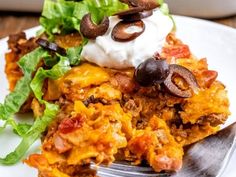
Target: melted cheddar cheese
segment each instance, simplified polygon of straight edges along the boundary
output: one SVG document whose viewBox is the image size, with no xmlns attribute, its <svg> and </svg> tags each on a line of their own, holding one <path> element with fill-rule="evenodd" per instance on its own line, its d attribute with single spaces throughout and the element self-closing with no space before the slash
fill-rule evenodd
<svg viewBox="0 0 236 177">
<path fill-rule="evenodd" d="M 79 66 L 74 67 L 62 77 L 57 80 L 45 80 L 44 97 L 45 100 L 56 102 L 60 107 L 60 111 L 54 121 L 48 128 L 42 141 L 42 150 L 41 154 L 32 154 L 25 162 L 30 165 L 38 169 L 40 177 L 61 177 L 96 176 L 96 174 L 88 168 L 90 163 L 109 165 L 116 160 L 125 160 L 137 165 L 145 161 L 157 172 L 163 171 L 177 171 L 181 168 L 184 151 L 184 147 L 202 139 L 218 131 L 221 124 L 225 122 L 229 114 L 229 102 L 225 88 L 220 82 L 216 80 L 217 72 L 208 70 L 206 58 L 199 60 L 192 56 L 188 47 L 174 37 L 174 35 L 169 35 L 167 39 L 166 45 L 161 55 L 166 58 L 168 62 L 179 64 L 187 68 L 195 75 L 200 87 L 198 91 L 191 98 L 182 98 L 176 97 L 162 90 L 161 86 L 143 87 L 138 86 L 133 77 L 134 69 L 122 70 L 116 70 L 103 68 L 83 61 Z M 11 54 L 7 54 L 7 64 L 6 68 L 11 89 L 18 78 L 14 79 L 9 75 L 10 68 L 14 67 L 10 61 L 13 61 Z M 73 46 L 73 42 L 68 35 L 64 43 L 63 42 L 64 37 L 57 37 L 56 41 L 63 47 Z M 34 99 L 30 105 L 36 115 L 40 115 L 44 108 Z M 175 80 L 183 89 L 185 85 L 180 78 Z"/>
</svg>

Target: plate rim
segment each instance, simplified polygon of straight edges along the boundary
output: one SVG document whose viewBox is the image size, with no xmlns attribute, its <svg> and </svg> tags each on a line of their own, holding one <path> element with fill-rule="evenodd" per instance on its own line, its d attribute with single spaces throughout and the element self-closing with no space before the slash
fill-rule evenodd
<svg viewBox="0 0 236 177">
<path fill-rule="evenodd" d="M 187 21 L 190 20 L 194 22 L 194 21 L 198 23 L 203 23 L 211 27 L 228 32 L 233 33 L 236 35 L 236 29 L 232 27 L 231 27 L 221 24 L 203 19 L 178 15 L 172 15 L 175 17 L 173 18 L 185 20 Z M 222 171 L 219 176 L 225 175 L 224 174 L 224 173 L 229 163 L 233 153 L 234 153 L 234 149 L 236 148 L 236 139 L 235 139 L 232 146 L 231 150 L 229 152 L 230 156 L 225 164 L 225 165 Z M 23 30 L 26 34 L 33 33 L 40 29 L 42 27 L 39 25 L 37 26 Z M 4 42 L 6 47 L 7 45 L 7 43 L 8 37 L 5 37 L 0 39 L 0 44 L 1 46 Z M 0 52 L 0 53 L 4 54 L 1 51 L 2 51 L 7 52 L 5 51 L 4 51 L 4 47 L 2 48 Z M 5 60 L 3 63 L 5 64 Z M 178 29 L 177 30 L 178 32 Z"/>
</svg>

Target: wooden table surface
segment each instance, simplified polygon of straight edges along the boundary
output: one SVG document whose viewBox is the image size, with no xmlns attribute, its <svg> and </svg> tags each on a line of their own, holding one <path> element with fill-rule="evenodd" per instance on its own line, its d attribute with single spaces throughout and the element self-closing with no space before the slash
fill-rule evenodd
<svg viewBox="0 0 236 177">
<path fill-rule="evenodd" d="M 21 13 L 14 13 L 0 12 L 0 38 L 7 36 L 7 35 L 19 32 L 25 29 L 33 27 L 38 25 L 39 24 L 38 20 L 39 16 L 39 14 Z M 236 28 L 236 16 L 232 16 L 232 17 L 225 18 L 212 20 L 213 21 Z"/>
</svg>

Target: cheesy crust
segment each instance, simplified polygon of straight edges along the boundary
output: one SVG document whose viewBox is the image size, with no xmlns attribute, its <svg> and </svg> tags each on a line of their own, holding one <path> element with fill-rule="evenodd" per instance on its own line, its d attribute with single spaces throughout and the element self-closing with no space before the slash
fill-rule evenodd
<svg viewBox="0 0 236 177">
<path fill-rule="evenodd" d="M 25 162 L 30 165 L 38 169 L 40 177 L 65 177 L 96 176 L 95 172 L 89 169 L 89 163 L 109 165 L 116 160 L 126 160 L 136 165 L 146 162 L 157 172 L 166 171 L 178 171 L 182 166 L 182 161 L 184 153 L 183 147 L 196 142 L 218 131 L 220 125 L 224 123 L 229 115 L 229 102 L 225 86 L 220 82 L 216 80 L 217 72 L 209 70 L 206 59 L 198 59 L 191 54 L 189 47 L 176 38 L 174 34 L 170 34 L 167 38 L 166 44 L 161 55 L 169 62 L 181 65 L 189 69 L 195 76 L 200 86 L 199 91 L 189 98 L 182 98 L 176 97 L 167 92 L 162 89 L 161 85 L 149 87 L 141 87 L 133 80 L 134 69 L 118 70 L 103 68 L 87 62 L 83 62 L 78 66 L 74 67 L 66 74 L 57 80 L 51 80 L 49 79 L 45 81 L 44 95 L 44 100 L 56 102 L 60 105 L 60 111 L 56 118 L 48 128 L 42 140 L 42 150 L 41 154 L 31 154 Z M 13 60 L 9 59 L 11 54 L 7 54 L 7 64 L 6 69 L 11 89 L 15 82 L 11 78 L 9 67 Z M 31 106 L 35 114 L 40 114 L 43 110 L 38 103 L 34 100 Z M 63 37 L 58 37 L 57 42 L 63 47 L 69 44 L 63 44 Z M 66 36 L 66 42 L 73 45 L 73 37 Z M 178 78 L 174 81 L 183 86 L 182 80 Z"/>
</svg>

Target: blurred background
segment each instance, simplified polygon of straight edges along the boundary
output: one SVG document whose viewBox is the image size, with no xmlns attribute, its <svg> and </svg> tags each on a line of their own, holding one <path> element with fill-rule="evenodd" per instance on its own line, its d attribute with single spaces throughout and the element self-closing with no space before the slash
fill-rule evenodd
<svg viewBox="0 0 236 177">
<path fill-rule="evenodd" d="M 185 15 L 197 17 L 202 18 L 209 18 L 207 19 L 214 18 L 220 18 L 229 16 L 236 15 L 236 0 L 165 0 L 166 3 L 168 3 L 170 8 L 172 12 L 173 13 L 181 15 Z"/>
<path fill-rule="evenodd" d="M 210 20 L 230 26 L 236 28 L 236 0 L 165 0 L 168 4 L 172 13 L 174 14 L 190 16 L 194 17 L 203 18 Z M 38 18 L 42 9 L 43 4 L 43 0 L 0 0 L 0 38 L 1 38 L 10 34 L 19 32 L 20 31 L 38 25 Z"/>
</svg>

